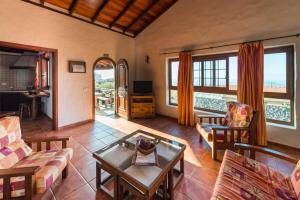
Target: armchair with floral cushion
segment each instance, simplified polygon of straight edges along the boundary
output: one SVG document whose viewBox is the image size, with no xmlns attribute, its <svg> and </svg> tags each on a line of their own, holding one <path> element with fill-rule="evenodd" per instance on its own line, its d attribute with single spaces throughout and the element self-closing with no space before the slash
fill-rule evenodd
<svg viewBox="0 0 300 200">
<path fill-rule="evenodd" d="M 274 200 L 300 200 L 300 161 L 288 155 L 268 148 L 246 144 L 237 143 L 235 146 L 239 151 L 240 154 L 234 152 L 230 150 L 226 150 L 215 186 L 211 200 L 255 199 Z M 244 156 L 244 151 L 249 151 L 255 152 L 260 152 L 262 156 L 264 154 L 281 159 L 294 164 L 297 164 L 294 169 L 291 175 L 286 174 L 266 165 L 266 164 L 259 162 Z"/>
<path fill-rule="evenodd" d="M 0 199 L 32 199 L 32 194 L 42 194 L 48 190 L 62 173 L 62 178 L 66 178 L 68 170 L 68 164 L 73 155 L 73 150 L 66 147 L 69 137 L 44 137 L 22 138 L 19 116 L 6 116 L 1 118 L 0 119 Z M 61 148 L 51 148 L 51 142 L 61 142 Z M 46 150 L 42 150 L 42 146 L 45 146 Z M 32 147 L 37 150 L 34 153 Z"/>
<path fill-rule="evenodd" d="M 197 130 L 199 133 L 199 139 L 200 143 L 204 139 L 212 149 L 212 158 L 216 160 L 217 158 L 217 150 L 234 149 L 234 143 L 239 142 L 250 144 L 256 144 L 256 132 L 257 124 L 258 112 L 252 109 L 252 107 L 248 105 L 235 102 L 227 102 L 227 112 L 225 117 L 221 116 L 205 115 L 198 115 L 197 118 L 199 119 L 196 125 Z M 251 153 L 251 158 L 253 155 Z M 205 120 L 207 120 L 205 124 Z"/>
</svg>

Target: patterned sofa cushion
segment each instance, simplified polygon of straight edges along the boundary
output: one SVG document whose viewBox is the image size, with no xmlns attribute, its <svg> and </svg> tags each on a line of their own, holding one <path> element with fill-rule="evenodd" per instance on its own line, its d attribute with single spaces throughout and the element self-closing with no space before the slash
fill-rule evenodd
<svg viewBox="0 0 300 200">
<path fill-rule="evenodd" d="M 2 117 L 4 118 L 0 118 L 0 149 L 17 140 L 21 139 L 21 133 L 20 122 L 19 117 Z"/>
<path fill-rule="evenodd" d="M 235 102 L 227 102 L 227 106 L 226 121 L 226 125 L 230 127 L 247 127 L 249 126 L 253 116 L 253 109 L 252 107 L 248 105 Z"/>
<path fill-rule="evenodd" d="M 20 139 L 0 149 L 0 169 L 6 169 L 11 167 L 21 160 L 25 157 L 29 156 L 32 152 L 31 148 L 21 139 Z"/>
<path fill-rule="evenodd" d="M 239 200 L 250 199 L 273 200 L 277 199 L 288 200 L 297 200 L 296 192 L 295 194 L 290 177 L 261 163 L 245 157 L 228 150 L 227 150 L 224 157 L 219 173 L 212 198 L 212 200 L 228 200 L 235 199 Z"/>
<path fill-rule="evenodd" d="M 73 155 L 73 150 L 70 148 L 66 148 L 59 150 L 55 150 L 43 151 L 34 153 L 30 156 L 22 160 L 15 166 L 13 167 L 23 167 L 36 166 L 40 166 L 41 168 L 35 175 L 36 192 L 39 193 L 43 193 L 50 188 L 52 184 L 62 172 L 65 167 L 72 157 Z"/>
<path fill-rule="evenodd" d="M 11 179 L 10 177 L 11 197 L 20 197 L 25 195 L 25 178 L 23 177 L 12 177 Z M 0 179 L 0 199 L 3 199 L 3 179 Z"/>
<path fill-rule="evenodd" d="M 295 191 L 297 195 L 298 199 L 300 199 L 300 159 L 299 161 L 291 176 L 291 181 L 293 185 Z"/>
<path fill-rule="evenodd" d="M 196 127 L 198 131 L 202 136 L 204 138 L 209 142 L 212 141 L 212 131 L 211 127 L 215 125 L 213 124 L 204 123 L 200 124 L 198 123 L 197 122 Z"/>
<path fill-rule="evenodd" d="M 214 127 L 218 126 L 221 128 L 228 127 L 219 125 L 205 123 L 199 124 L 197 123 L 196 127 L 198 131 L 206 141 L 211 142 L 212 142 L 212 127 Z M 216 141 L 219 142 L 223 142 L 225 138 L 224 131 L 217 131 L 216 136 Z M 246 131 L 242 133 L 241 138 L 241 142 L 244 143 L 249 143 L 249 133 Z M 234 135 L 234 141 L 237 142 L 238 133 L 235 130 Z M 227 141 L 230 141 L 230 133 L 231 135 L 230 131 L 227 135 Z"/>
</svg>

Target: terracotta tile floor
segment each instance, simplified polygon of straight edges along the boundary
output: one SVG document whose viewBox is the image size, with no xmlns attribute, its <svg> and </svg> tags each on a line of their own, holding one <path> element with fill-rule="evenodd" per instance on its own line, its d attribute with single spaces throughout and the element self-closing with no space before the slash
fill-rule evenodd
<svg viewBox="0 0 300 200">
<path fill-rule="evenodd" d="M 205 143 L 201 144 L 198 141 L 198 136 L 195 128 L 190 128 L 178 126 L 176 120 L 162 117 L 157 117 L 153 119 L 149 119 L 129 121 L 120 118 L 98 117 L 96 122 L 87 124 L 73 128 L 65 129 L 57 132 L 49 131 L 51 124 L 46 118 L 42 118 L 34 122 L 28 121 L 22 123 L 23 134 L 28 136 L 37 135 L 68 135 L 72 137 L 68 145 L 74 149 L 74 156 L 71 161 L 69 175 L 65 180 L 59 180 L 42 198 L 36 196 L 37 199 L 81 199 L 88 200 L 101 199 L 105 200 L 108 199 L 105 195 L 95 189 L 95 160 L 91 157 L 93 152 L 125 135 L 130 133 L 138 129 L 142 129 L 186 144 L 187 148 L 185 152 L 185 177 L 175 190 L 175 199 L 193 200 L 208 199 L 211 197 L 218 172 L 221 162 L 212 160 L 210 149 Z M 293 166 L 283 161 L 259 155 L 258 159 L 286 173 L 291 173 Z M 298 158 L 300 157 L 300 152 L 290 149 L 283 149 L 288 153 Z M 222 151 L 218 156 L 220 160 L 222 159 Z"/>
</svg>

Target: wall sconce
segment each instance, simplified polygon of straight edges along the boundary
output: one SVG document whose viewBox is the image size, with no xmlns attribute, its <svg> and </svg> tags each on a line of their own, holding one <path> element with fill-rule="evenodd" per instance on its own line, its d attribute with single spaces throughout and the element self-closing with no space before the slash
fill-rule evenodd
<svg viewBox="0 0 300 200">
<path fill-rule="evenodd" d="M 148 55 L 145 57 L 145 61 L 148 65 L 150 59 Z"/>
</svg>

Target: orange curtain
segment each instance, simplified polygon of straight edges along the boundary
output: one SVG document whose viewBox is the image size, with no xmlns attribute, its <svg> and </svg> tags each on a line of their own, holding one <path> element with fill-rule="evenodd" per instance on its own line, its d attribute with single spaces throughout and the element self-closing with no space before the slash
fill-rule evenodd
<svg viewBox="0 0 300 200">
<path fill-rule="evenodd" d="M 192 57 L 190 52 L 180 52 L 179 57 L 179 62 L 178 83 L 178 123 L 182 125 L 191 126 L 195 125 L 194 124 L 193 101 L 193 93 L 192 72 Z"/>
<path fill-rule="evenodd" d="M 257 144 L 265 146 L 267 145 L 267 141 L 266 124 L 264 108 L 264 102 L 263 87 L 264 81 L 263 74 L 264 70 L 263 68 L 264 54 L 264 50 L 262 42 L 255 42 L 257 43 L 246 44 L 242 44 L 239 49 L 238 58 L 238 84 L 237 97 L 239 102 L 250 105 L 256 110 L 258 111 L 257 141 Z"/>
<path fill-rule="evenodd" d="M 40 59 L 38 59 L 38 61 L 36 63 L 36 67 L 35 72 L 36 70 L 35 84 L 34 83 L 35 89 L 39 89 L 40 87 L 40 76 L 39 69 L 40 63 Z"/>
</svg>

